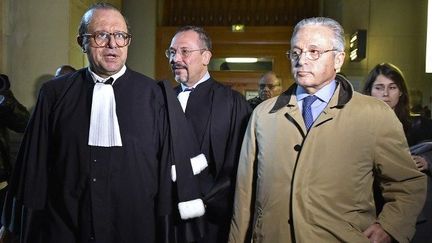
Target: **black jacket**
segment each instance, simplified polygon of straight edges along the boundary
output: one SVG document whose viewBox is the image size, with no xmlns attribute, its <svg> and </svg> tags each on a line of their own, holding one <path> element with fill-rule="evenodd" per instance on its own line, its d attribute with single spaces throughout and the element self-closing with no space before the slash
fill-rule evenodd
<svg viewBox="0 0 432 243">
<path fill-rule="evenodd" d="M 26 127 L 27 123 L 29 119 L 29 113 L 25 107 L 17 101 L 13 94 L 9 88 L 9 81 L 7 75 L 0 74 L 0 182 L 7 180 L 11 171 L 12 164 L 10 150 L 10 140 L 9 129 L 19 133 L 23 133 Z"/>
</svg>

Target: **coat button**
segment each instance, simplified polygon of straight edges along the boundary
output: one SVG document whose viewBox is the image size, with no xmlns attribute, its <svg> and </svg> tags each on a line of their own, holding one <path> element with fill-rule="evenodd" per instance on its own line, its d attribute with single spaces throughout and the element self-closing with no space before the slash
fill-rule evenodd
<svg viewBox="0 0 432 243">
<path fill-rule="evenodd" d="M 301 145 L 298 145 L 298 144 L 294 146 L 294 150 L 296 151 L 300 151 L 301 149 Z"/>
</svg>

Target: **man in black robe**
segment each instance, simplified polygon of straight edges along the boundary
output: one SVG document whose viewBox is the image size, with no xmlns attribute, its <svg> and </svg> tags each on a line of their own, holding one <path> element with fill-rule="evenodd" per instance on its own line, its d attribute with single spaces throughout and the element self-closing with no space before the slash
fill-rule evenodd
<svg viewBox="0 0 432 243">
<path fill-rule="evenodd" d="M 210 77 L 207 66 L 211 57 L 211 40 L 207 34 L 202 28 L 191 26 L 186 26 L 177 31 L 166 54 L 172 69 L 176 81 L 180 83 L 176 90 L 178 100 L 177 104 L 168 104 L 169 116 L 172 133 L 173 157 L 172 179 L 175 183 L 175 188 L 179 212 L 176 224 L 177 242 L 213 242 L 222 243 L 227 241 L 232 211 L 234 188 L 240 147 L 251 110 L 249 105 L 241 94 L 219 83 Z M 166 92 L 169 101 L 171 92 Z"/>
<path fill-rule="evenodd" d="M 157 217 L 168 214 L 170 201 L 168 188 L 171 185 L 169 167 L 166 162 L 166 144 L 168 133 L 165 107 L 162 93 L 155 81 L 126 67 L 127 50 L 131 39 L 125 19 L 117 9 L 107 4 L 95 4 L 83 16 L 77 40 L 89 61 L 89 67 L 54 79 L 44 84 L 40 91 L 38 100 L 23 141 L 11 181 L 11 186 L 5 206 L 3 221 L 9 230 L 20 235 L 21 242 L 65 243 L 90 242 L 107 243 L 162 242 L 157 237 Z"/>
</svg>

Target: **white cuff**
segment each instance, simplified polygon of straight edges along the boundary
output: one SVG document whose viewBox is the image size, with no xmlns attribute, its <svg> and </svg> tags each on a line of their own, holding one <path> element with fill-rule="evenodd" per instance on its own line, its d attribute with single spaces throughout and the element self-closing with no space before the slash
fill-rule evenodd
<svg viewBox="0 0 432 243">
<path fill-rule="evenodd" d="M 179 212 L 182 219 L 185 220 L 198 217 L 203 216 L 205 212 L 205 207 L 203 201 L 200 199 L 197 199 L 193 200 L 184 202 L 180 202 L 178 205 Z"/>
<path fill-rule="evenodd" d="M 171 168 L 171 178 L 173 182 L 176 182 L 176 172 L 175 165 L 172 165 Z"/>
<path fill-rule="evenodd" d="M 205 169 L 208 165 L 205 155 L 201 153 L 201 154 L 198 155 L 190 159 L 193 172 L 194 175 L 196 175 L 198 174 Z"/>
<path fill-rule="evenodd" d="M 205 155 L 201 153 L 201 154 L 198 155 L 190 159 L 191 163 L 192 171 L 193 169 L 193 174 L 196 175 L 198 174 L 205 169 L 208 165 Z M 172 165 L 171 168 L 171 178 L 174 183 L 176 180 L 176 169 L 175 165 Z"/>
</svg>

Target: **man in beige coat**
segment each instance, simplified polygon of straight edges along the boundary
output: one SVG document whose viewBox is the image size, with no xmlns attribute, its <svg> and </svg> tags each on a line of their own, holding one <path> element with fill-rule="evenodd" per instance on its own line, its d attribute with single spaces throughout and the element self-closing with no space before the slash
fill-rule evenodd
<svg viewBox="0 0 432 243">
<path fill-rule="evenodd" d="M 344 59 L 344 35 L 342 27 L 334 20 L 320 17 L 303 20 L 296 25 L 291 41 L 291 50 L 287 53 L 292 63 L 292 71 L 296 83 L 278 97 L 267 100 L 253 111 L 243 143 L 238 169 L 233 218 L 230 233 L 230 242 L 264 242 L 273 243 L 302 242 L 389 242 L 393 239 L 399 242 L 408 242 L 413 235 L 417 216 L 424 203 L 426 182 L 424 175 L 417 171 L 409 153 L 402 127 L 394 113 L 384 102 L 356 93 L 346 79 L 336 73 L 342 66 Z M 374 179 L 378 180 L 386 203 L 381 213 L 376 216 L 372 187 Z M 307 128 L 304 120 L 311 120 L 312 125 Z M 306 105 L 309 96 L 314 96 L 310 105 Z"/>
</svg>

